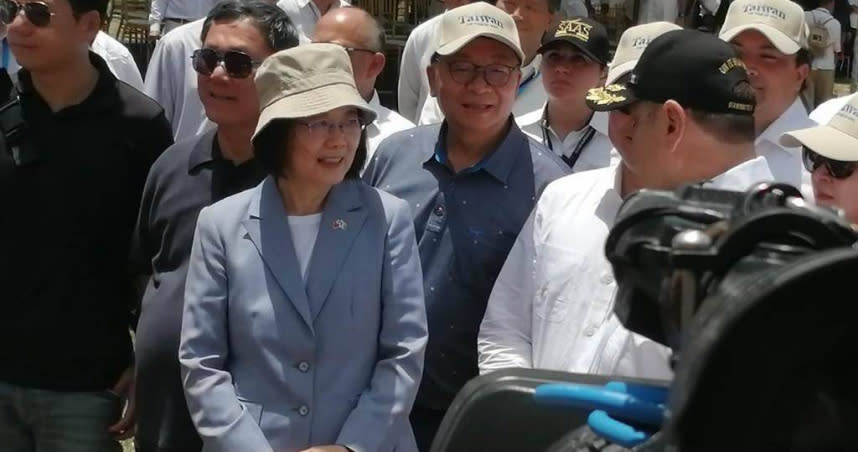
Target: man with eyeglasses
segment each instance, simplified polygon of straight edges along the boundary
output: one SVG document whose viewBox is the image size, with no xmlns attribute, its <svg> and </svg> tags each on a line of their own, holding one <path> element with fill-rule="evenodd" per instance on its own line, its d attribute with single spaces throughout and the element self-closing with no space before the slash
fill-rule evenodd
<svg viewBox="0 0 858 452">
<path fill-rule="evenodd" d="M 197 75 L 198 95 L 209 119 L 215 126 L 212 130 L 171 146 L 153 165 L 144 188 L 131 254 L 134 271 L 149 279 L 142 301 L 136 336 L 138 423 L 136 438 L 136 452 L 198 452 L 202 445 L 186 407 L 177 357 L 182 318 L 184 287 L 197 217 L 201 209 L 233 194 L 257 185 L 267 173 L 254 161 L 251 140 L 259 113 L 259 102 L 254 83 L 255 70 L 264 58 L 278 51 L 298 45 L 297 33 L 286 14 L 269 1 L 241 1 L 226 1 L 218 4 L 204 20 L 201 34 L 202 44 L 186 64 L 191 65 Z"/>
<path fill-rule="evenodd" d="M 511 113 L 517 118 L 525 114 L 541 109 L 547 97 L 541 79 L 540 68 L 541 58 L 537 52 L 541 45 L 543 34 L 551 32 L 557 14 L 561 5 L 561 0 L 497 0 L 497 6 L 509 14 L 514 19 L 520 39 L 520 44 L 524 55 L 520 71 L 521 75 Z M 419 124 L 431 124 L 441 122 L 446 112 L 436 99 L 430 99 L 424 106 L 420 116 Z"/>
<path fill-rule="evenodd" d="M 161 108 L 152 100 L 114 77 L 104 60 L 89 49 L 101 27 L 107 5 L 107 0 L 47 0 L 6 6 L 10 50 L 22 68 L 16 76 L 24 133 L 18 146 L 4 145 L 0 153 L 0 285 L 4 293 L 0 300 L 0 447 L 4 452 L 59 451 L 118 451 L 119 441 L 134 433 L 134 359 L 130 334 L 135 295 L 132 273 L 128 264 L 128 249 L 143 186 L 151 164 L 173 141 Z"/>
<path fill-rule="evenodd" d="M 811 174 L 812 187 L 816 203 L 841 209 L 850 222 L 858 224 L 858 175 L 855 170 L 858 166 L 858 96 L 853 96 L 825 125 L 789 132 L 780 137 L 785 146 L 802 146 L 804 168 Z"/>
<path fill-rule="evenodd" d="M 477 332 L 492 285 L 515 238 L 545 186 L 554 179 L 568 173 L 568 167 L 553 153 L 527 137 L 516 125 L 511 111 L 521 75 L 519 69 L 524 58 L 514 20 L 501 10 L 486 3 L 478 2 L 447 11 L 440 21 L 436 54 L 429 68 L 430 85 L 446 114 L 443 124 L 420 127 L 395 134 L 382 143 L 364 175 L 365 181 L 408 201 L 413 210 L 423 271 L 429 334 L 423 378 L 411 419 L 420 451 L 427 451 L 442 419 L 454 396 L 468 380 L 477 375 L 476 348 Z"/>
<path fill-rule="evenodd" d="M 378 94 L 375 89 L 376 78 L 384 71 L 386 60 L 384 55 L 385 41 L 385 32 L 376 19 L 364 10 L 356 7 L 345 7 L 335 9 L 322 17 L 317 25 L 313 41 L 338 44 L 345 48 L 350 57 L 357 88 L 361 95 L 377 114 L 376 119 L 366 126 L 367 134 L 367 162 L 372 158 L 378 145 L 387 137 L 398 131 L 414 128 L 414 124 L 393 111 L 381 105 Z"/>
<path fill-rule="evenodd" d="M 603 85 L 607 74 L 607 64 L 610 57 L 610 45 L 607 31 L 604 26 L 593 20 L 584 18 L 574 18 L 561 21 L 556 29 L 546 37 L 537 53 L 541 55 L 540 78 L 548 97 L 543 108 L 516 118 L 523 131 L 558 155 L 575 172 L 608 166 L 612 159 L 618 159 L 618 155 L 612 152 L 613 147 L 607 134 L 607 121 L 598 119 L 587 105 L 586 98 L 588 90 Z"/>
</svg>

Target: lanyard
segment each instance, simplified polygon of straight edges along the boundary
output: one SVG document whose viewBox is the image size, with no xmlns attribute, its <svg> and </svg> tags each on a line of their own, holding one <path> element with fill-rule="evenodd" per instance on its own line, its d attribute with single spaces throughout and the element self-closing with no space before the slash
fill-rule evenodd
<svg viewBox="0 0 858 452">
<path fill-rule="evenodd" d="M 593 127 L 588 124 L 576 143 L 571 154 L 567 157 L 564 153 L 561 157 L 564 162 L 572 169 L 586 146 L 590 142 L 594 136 L 596 131 Z M 544 113 L 544 118 L 540 124 L 542 130 L 543 140 L 551 151 L 554 151 L 553 145 L 549 128 L 549 124 L 546 105 Z"/>
</svg>

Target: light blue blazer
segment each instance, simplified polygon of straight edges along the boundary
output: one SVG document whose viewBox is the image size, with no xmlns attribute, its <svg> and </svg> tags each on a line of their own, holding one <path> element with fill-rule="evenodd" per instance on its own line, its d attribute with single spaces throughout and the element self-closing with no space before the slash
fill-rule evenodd
<svg viewBox="0 0 858 452">
<path fill-rule="evenodd" d="M 194 423 L 204 442 L 204 451 L 255 452 L 295 452 L 314 445 L 340 444 L 359 452 L 417 452 L 408 418 L 422 372 L 427 333 L 421 269 L 410 210 L 405 202 L 353 179 L 337 184 L 328 195 L 307 275 L 306 291 L 299 268 L 286 215 L 274 181 L 270 176 L 258 186 L 203 209 L 199 216 L 188 271 L 179 357 L 187 402 Z"/>
</svg>

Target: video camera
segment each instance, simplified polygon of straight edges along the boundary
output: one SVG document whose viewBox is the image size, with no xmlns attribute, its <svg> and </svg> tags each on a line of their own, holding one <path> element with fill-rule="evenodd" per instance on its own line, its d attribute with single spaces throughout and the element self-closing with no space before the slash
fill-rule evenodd
<svg viewBox="0 0 858 452">
<path fill-rule="evenodd" d="M 619 286 L 613 310 L 626 328 L 672 348 L 675 377 L 668 388 L 664 383 L 526 369 L 509 369 L 474 379 L 462 390 L 444 420 L 431 452 L 452 452 L 480 450 L 509 451 L 591 452 L 595 451 L 686 452 L 841 452 L 858 450 L 858 438 L 853 432 L 858 424 L 858 367 L 852 362 L 858 340 L 858 283 L 858 232 L 838 212 L 806 202 L 794 187 L 778 184 L 760 184 L 746 192 L 732 192 L 689 185 L 674 191 L 642 190 L 625 199 L 604 247 Z M 629 435 L 643 433 L 643 441 L 626 445 L 603 433 L 620 424 Z"/>
</svg>

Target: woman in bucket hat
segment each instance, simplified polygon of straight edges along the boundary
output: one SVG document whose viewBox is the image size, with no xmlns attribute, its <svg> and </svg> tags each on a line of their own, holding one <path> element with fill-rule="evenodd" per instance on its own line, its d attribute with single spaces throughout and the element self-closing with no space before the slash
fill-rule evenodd
<svg viewBox="0 0 858 452">
<path fill-rule="evenodd" d="M 262 111 L 253 140 L 256 158 L 270 175 L 257 187 L 214 204 L 200 212 L 188 274 L 180 351 L 183 382 L 192 418 L 207 451 L 297 452 L 394 451 L 417 452 L 408 417 L 421 376 L 427 333 L 420 264 L 409 208 L 404 201 L 362 184 L 357 177 L 366 154 L 364 126 L 376 116 L 356 90 L 347 52 L 337 45 L 311 44 L 275 53 L 262 63 L 255 78 Z"/>
</svg>

